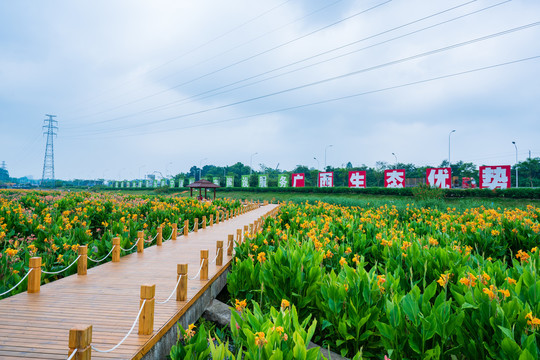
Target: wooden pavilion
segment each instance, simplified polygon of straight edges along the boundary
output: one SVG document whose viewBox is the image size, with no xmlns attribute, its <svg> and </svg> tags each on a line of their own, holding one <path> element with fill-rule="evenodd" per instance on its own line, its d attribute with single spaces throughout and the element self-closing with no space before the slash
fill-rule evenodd
<svg viewBox="0 0 540 360">
<path fill-rule="evenodd" d="M 203 188 L 205 192 L 204 197 L 204 199 L 208 199 L 207 194 L 207 189 L 209 188 L 214 189 L 214 194 L 213 198 L 215 201 L 216 193 L 216 188 L 219 188 L 220 186 L 213 183 L 207 180 L 203 179 L 202 179 L 186 186 L 190 188 L 190 196 L 193 196 L 193 190 L 194 188 L 199 189 L 199 194 L 198 198 L 202 200 L 202 190 Z"/>
</svg>

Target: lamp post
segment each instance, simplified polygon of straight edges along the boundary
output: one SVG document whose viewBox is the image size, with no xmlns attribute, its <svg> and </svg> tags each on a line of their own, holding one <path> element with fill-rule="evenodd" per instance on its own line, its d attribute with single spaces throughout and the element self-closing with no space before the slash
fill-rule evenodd
<svg viewBox="0 0 540 360">
<path fill-rule="evenodd" d="M 320 171 L 320 165 L 319 160 L 315 157 L 313 158 L 317 161 L 318 167 L 317 165 L 317 170 Z"/>
<path fill-rule="evenodd" d="M 395 158 L 395 165 L 396 163 L 395 167 L 397 170 L 397 166 L 398 162 L 397 157 L 395 153 L 392 153 L 392 154 Z"/>
<path fill-rule="evenodd" d="M 449 134 L 449 143 L 448 141 L 449 145 L 448 156 L 449 167 L 451 167 L 451 161 L 450 144 L 451 134 L 455 132 L 457 130 L 452 130 Z"/>
<path fill-rule="evenodd" d="M 252 160 L 253 156 L 259 154 L 256 152 L 252 154 L 251 153 L 250 160 L 250 176 L 252 173 Z"/>
<path fill-rule="evenodd" d="M 333 146 L 334 145 L 329 145 L 325 147 L 325 164 L 324 171 L 326 171 L 327 165 L 327 158 L 326 153 L 327 155 L 327 149 Z"/>
<path fill-rule="evenodd" d="M 199 173 L 199 180 L 201 180 L 202 176 L 202 162 L 208 159 L 206 158 L 200 160 Z"/>
<path fill-rule="evenodd" d="M 519 186 L 518 179 L 518 149 L 515 141 L 512 141 L 512 144 L 514 144 L 516 152 L 516 163 L 515 168 L 516 166 L 516 188 L 520 187 Z"/>
</svg>

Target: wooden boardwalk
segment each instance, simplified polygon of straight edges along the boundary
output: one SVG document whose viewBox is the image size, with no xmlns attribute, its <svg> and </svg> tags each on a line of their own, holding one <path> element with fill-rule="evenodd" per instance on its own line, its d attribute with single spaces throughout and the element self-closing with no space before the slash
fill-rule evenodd
<svg viewBox="0 0 540 360">
<path fill-rule="evenodd" d="M 24 292 L 0 301 L 0 359 L 66 359 L 68 352 L 68 339 L 69 329 L 78 325 L 93 325 L 92 345 L 100 349 L 109 349 L 115 345 L 126 335 L 138 314 L 140 297 L 140 287 L 144 284 L 156 284 L 156 301 L 164 301 L 174 289 L 177 281 L 177 263 L 188 263 L 188 276 L 193 278 L 199 269 L 200 249 L 209 249 L 209 260 L 215 259 L 216 251 L 216 240 L 224 240 L 223 266 L 209 265 L 209 281 L 189 280 L 187 301 L 177 302 L 174 297 L 166 304 L 155 304 L 154 331 L 152 335 L 137 335 L 138 326 L 121 346 L 109 353 L 92 352 L 92 359 L 139 359 L 146 353 L 208 287 L 211 281 L 227 268 L 231 260 L 226 251 L 227 234 L 236 234 L 237 229 L 242 228 L 274 209 L 278 205 L 266 205 L 229 220 L 188 235 L 164 242 L 162 246 L 154 245 L 144 249 L 144 253 L 135 253 L 122 257 L 119 263 L 111 262 L 89 269 L 86 276 L 73 275 L 42 286 L 39 293 L 31 294 Z"/>
</svg>

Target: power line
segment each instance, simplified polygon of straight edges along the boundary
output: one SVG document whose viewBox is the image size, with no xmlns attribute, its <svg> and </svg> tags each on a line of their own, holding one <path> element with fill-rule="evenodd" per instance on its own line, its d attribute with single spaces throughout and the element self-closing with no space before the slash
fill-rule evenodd
<svg viewBox="0 0 540 360">
<path fill-rule="evenodd" d="M 126 103 L 121 104 L 103 111 L 91 114 L 86 116 L 92 116 L 97 115 L 117 109 L 140 101 L 145 100 L 164 93 L 173 90 L 215 74 L 263 55 L 288 45 L 324 30 L 337 25 L 358 16 L 366 13 L 379 7 L 391 2 L 393 0 L 387 0 L 384 2 L 376 5 L 369 8 L 353 14 L 330 24 L 312 31 L 308 33 L 285 42 L 260 52 L 237 61 L 225 66 L 199 76 L 169 88 L 136 99 Z"/>
<path fill-rule="evenodd" d="M 111 122 L 141 114 L 162 110 L 194 101 L 205 99 L 230 92 L 289 74 L 312 67 L 366 50 L 399 39 L 466 17 L 473 15 L 512 1 L 513 0 L 506 0 L 496 4 L 465 14 L 455 17 L 451 19 L 398 36 L 358 49 L 327 59 L 298 68 L 266 78 L 219 92 L 215 91 L 237 84 L 289 67 L 344 48 L 358 43 L 387 33 L 441 14 L 469 4 L 477 0 L 468 2 L 436 13 L 370 36 L 326 51 L 261 73 L 206 91 L 175 101 L 133 113 L 82 125 L 83 126 L 89 126 L 96 124 Z M 207 94 L 210 95 L 200 97 Z"/>
<path fill-rule="evenodd" d="M 112 130 L 113 131 L 121 131 L 127 128 L 133 128 L 146 126 L 170 121 L 201 114 L 216 110 L 224 109 L 246 103 L 255 101 L 282 94 L 342 79 L 371 71 L 417 59 L 472 44 L 488 40 L 493 38 L 523 30 L 540 25 L 540 22 L 537 22 L 525 25 L 466 41 L 403 58 L 351 72 L 305 84 L 262 95 L 230 103 L 193 112 L 151 121 L 130 126 L 117 128 Z M 106 132 L 112 132 L 109 129 L 104 131 L 96 130 L 94 134 Z"/>
<path fill-rule="evenodd" d="M 207 41 L 193 48 L 174 58 L 169 60 L 146 71 L 138 76 L 139 77 L 153 72 L 190 54 L 195 52 L 200 49 L 226 36 L 264 16 L 281 7 L 292 0 L 285 0 L 285 1 L 275 6 L 236 26 L 222 34 Z M 121 88 L 128 84 L 133 82 L 133 80 L 128 80 L 117 86 L 99 94 L 89 101 L 100 98 L 110 91 Z M 342 1 L 341 0 L 337 0 L 336 2 Z"/>
<path fill-rule="evenodd" d="M 519 59 L 473 69 L 421 80 L 373 90 L 353 94 L 309 103 L 282 108 L 255 114 L 208 122 L 200 124 L 196 124 L 166 129 L 149 131 L 123 135 L 115 135 L 114 138 L 123 137 L 128 137 L 140 135 L 154 134 L 164 132 L 169 132 L 173 130 L 178 130 L 201 127 L 210 126 L 239 120 L 243 120 L 256 117 L 294 110 L 334 102 L 345 100 L 362 96 L 379 93 L 432 82 L 445 79 L 469 74 L 496 68 L 528 61 L 540 59 L 540 55 L 528 57 Z"/>
</svg>

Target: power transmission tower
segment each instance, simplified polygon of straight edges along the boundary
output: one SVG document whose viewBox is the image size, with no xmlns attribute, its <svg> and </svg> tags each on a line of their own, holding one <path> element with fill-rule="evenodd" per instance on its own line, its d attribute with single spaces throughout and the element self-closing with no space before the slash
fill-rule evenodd
<svg viewBox="0 0 540 360">
<path fill-rule="evenodd" d="M 43 130 L 45 130 L 43 134 L 47 136 L 46 150 L 45 151 L 44 162 L 42 178 L 41 182 L 41 186 L 46 186 L 50 182 L 53 188 L 55 184 L 54 165 L 54 156 L 53 139 L 56 135 L 58 121 L 53 119 L 57 115 L 51 115 L 45 114 L 49 118 L 44 120 Z"/>
</svg>

